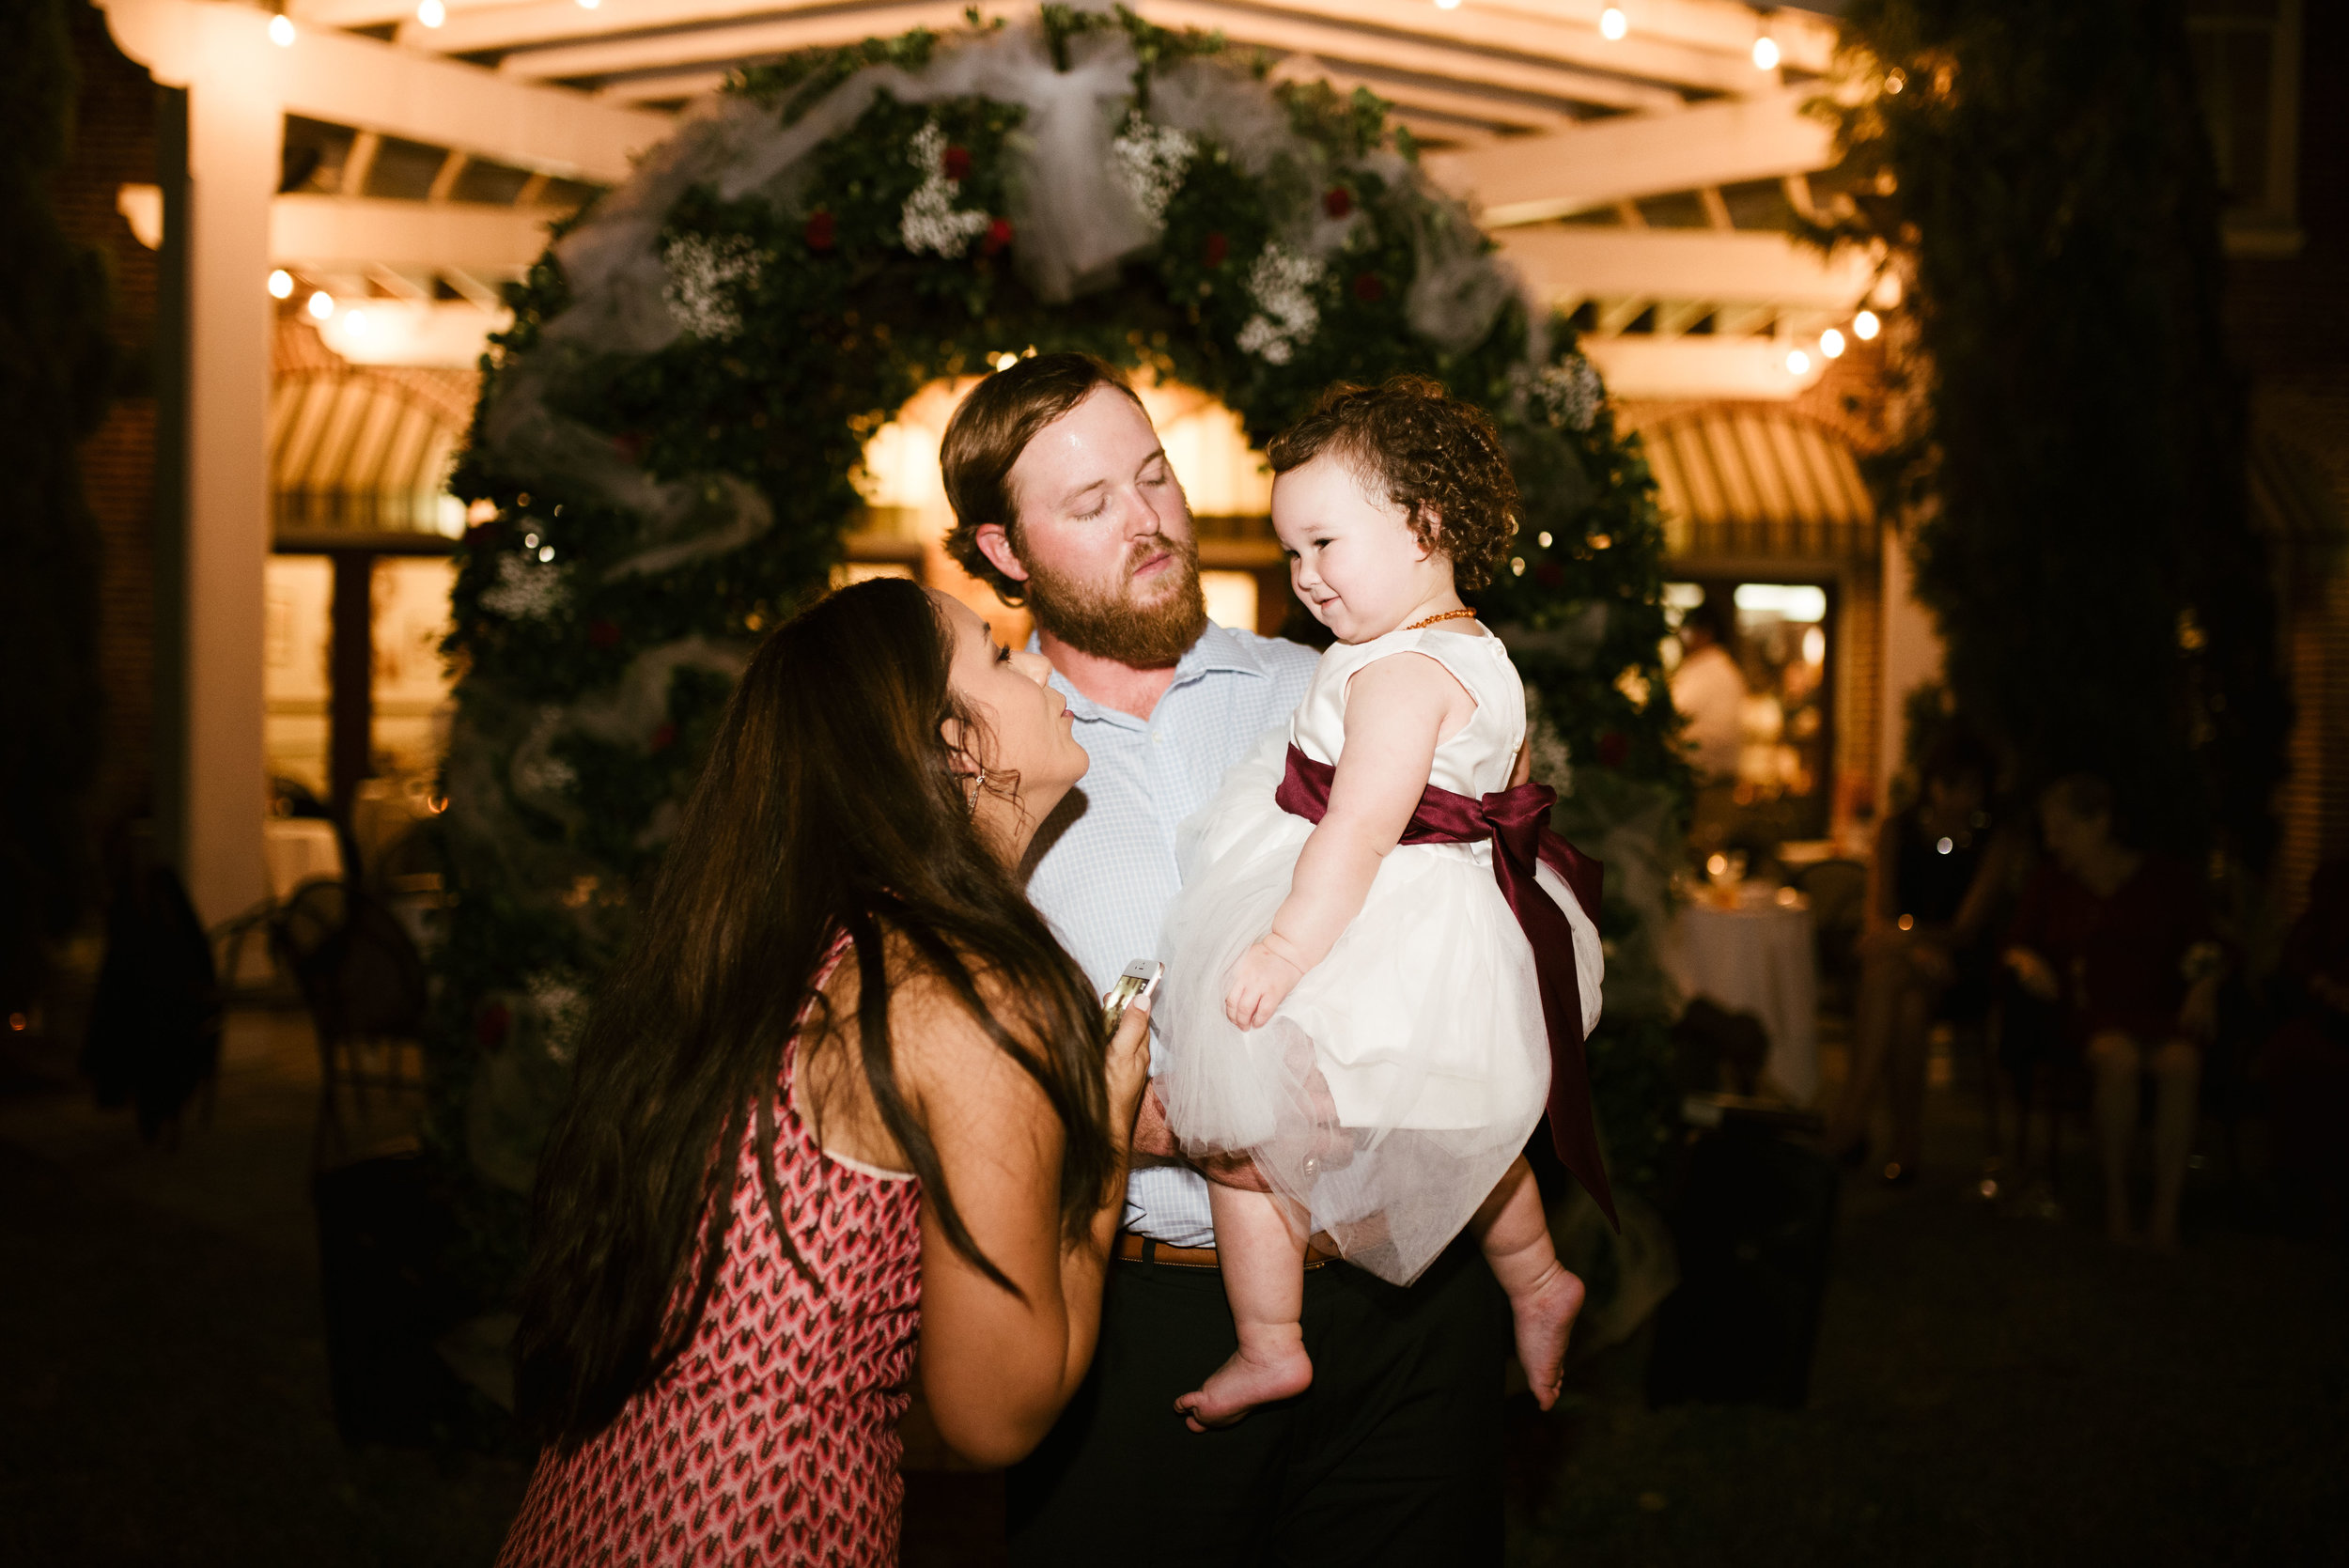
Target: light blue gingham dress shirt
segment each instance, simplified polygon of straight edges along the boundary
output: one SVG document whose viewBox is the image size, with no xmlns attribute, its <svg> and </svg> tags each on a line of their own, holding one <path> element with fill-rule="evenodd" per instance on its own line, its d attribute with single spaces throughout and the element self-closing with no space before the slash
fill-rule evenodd
<svg viewBox="0 0 2349 1568">
<path fill-rule="evenodd" d="M 1091 756 L 1090 769 L 1043 830 L 1044 846 L 1034 857 L 1027 891 L 1099 992 L 1108 990 L 1129 961 L 1159 955 L 1160 928 L 1181 884 L 1174 847 L 1177 826 L 1208 804 L 1225 770 L 1250 753 L 1265 732 L 1286 722 L 1309 685 L 1318 656 L 1309 647 L 1210 625 L 1177 663 L 1174 678 L 1147 721 L 1092 702 L 1055 672 L 1051 682 L 1075 714 L 1074 735 Z M 1128 1178 L 1125 1226 L 1167 1245 L 1201 1248 L 1214 1245 L 1206 1181 L 1189 1170 L 1160 1166 L 1135 1170 Z M 1154 1071 L 1164 1048 L 1153 1038 Z"/>
</svg>

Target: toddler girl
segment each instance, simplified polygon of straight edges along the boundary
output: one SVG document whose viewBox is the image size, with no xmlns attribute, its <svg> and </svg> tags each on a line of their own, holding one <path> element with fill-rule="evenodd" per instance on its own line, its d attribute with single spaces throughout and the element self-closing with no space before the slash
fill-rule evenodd
<svg viewBox="0 0 2349 1568">
<path fill-rule="evenodd" d="M 1596 868 L 1542 829 L 1552 793 L 1527 784 L 1525 696 L 1506 652 L 1457 596 L 1485 582 L 1514 533 L 1515 487 L 1490 421 L 1429 380 L 1403 376 L 1377 389 L 1335 387 L 1305 420 L 1271 442 L 1272 516 L 1300 599 L 1337 636 L 1286 731 L 1231 774 L 1207 810 L 1183 829 L 1184 890 L 1167 922 L 1167 985 L 1159 1008 L 1170 1056 L 1158 1088 L 1175 1140 L 1195 1157 L 1244 1155 L 1268 1191 L 1215 1184 L 1211 1210 L 1239 1348 L 1200 1389 L 1176 1401 L 1194 1429 L 1231 1423 L 1257 1405 L 1302 1392 L 1313 1376 L 1299 1325 L 1309 1238 L 1326 1237 L 1346 1260 L 1399 1285 L 1413 1281 L 1464 1226 L 1472 1225 L 1512 1307 L 1518 1355 L 1542 1408 L 1555 1401 L 1581 1283 L 1557 1261 L 1523 1148 L 1548 1100 L 1562 1154 L 1612 1215 L 1589 1119 L 1579 1047 L 1599 1005 Z"/>
</svg>

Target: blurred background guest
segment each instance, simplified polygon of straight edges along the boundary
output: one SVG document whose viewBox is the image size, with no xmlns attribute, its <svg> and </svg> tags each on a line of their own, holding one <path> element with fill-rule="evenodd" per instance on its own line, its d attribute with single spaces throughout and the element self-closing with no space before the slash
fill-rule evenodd
<svg viewBox="0 0 2349 1568">
<path fill-rule="evenodd" d="M 1993 964 L 1990 936 L 1999 901 L 2024 848 L 2015 834 L 1997 832 L 1987 807 L 1996 767 L 1990 753 L 1969 731 L 1952 726 L 1927 753 L 1916 801 L 1883 823 L 1873 858 L 1866 922 L 1858 950 L 1860 971 L 1856 1001 L 1853 1065 L 1829 1122 L 1828 1148 L 1856 1164 L 1867 1156 L 1870 1120 L 1880 1097 L 1887 1102 L 1891 1126 L 1884 1179 L 1898 1186 L 1914 1182 L 1921 1157 L 1929 1036 L 1936 1019 L 1951 1012 L 1980 1013 Z"/>
<path fill-rule="evenodd" d="M 1727 833 L 1742 744 L 1742 710 L 1749 694 L 1746 679 L 1728 644 L 1734 619 L 1710 597 L 1687 611 L 1676 632 L 1684 653 L 1669 682 L 1674 708 L 1686 719 L 1684 737 L 1700 788 L 1693 814 L 1692 839 L 1702 850 L 1718 848 Z"/>
<path fill-rule="evenodd" d="M 2214 1034 L 2225 955 L 2213 939 L 2205 891 L 2192 865 L 2174 857 L 2131 847 L 2115 834 L 2112 787 L 2100 777 L 2077 773 L 2056 781 L 2040 799 L 2040 817 L 2047 853 L 2023 892 L 2003 957 L 2024 992 L 2063 1009 L 2064 1033 L 2080 1047 L 2092 1078 L 2092 1106 L 2106 1190 L 2108 1234 L 2118 1243 L 2134 1240 L 2129 1187 L 2131 1147 L 2139 1117 L 2139 1078 L 2150 1071 L 2155 1085 L 2153 1200 L 2144 1238 L 2162 1250 L 2176 1246 L 2178 1207 L 2198 1114 L 2203 1048 Z"/>
</svg>

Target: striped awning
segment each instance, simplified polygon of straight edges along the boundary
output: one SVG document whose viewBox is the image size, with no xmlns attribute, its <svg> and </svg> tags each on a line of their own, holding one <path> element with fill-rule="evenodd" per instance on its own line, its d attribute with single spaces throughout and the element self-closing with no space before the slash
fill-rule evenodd
<svg viewBox="0 0 2349 1568">
<path fill-rule="evenodd" d="M 1848 445 L 1834 430 L 1781 408 L 1746 405 L 1711 407 L 1664 419 L 1641 429 L 1648 459 L 1657 480 L 1669 556 L 1677 559 L 1724 558 L 1832 563 L 1875 560 L 1879 547 L 1875 507 Z"/>
<path fill-rule="evenodd" d="M 444 495 L 449 471 L 462 438 L 461 428 L 394 379 L 359 370 L 280 377 L 272 391 L 270 431 L 273 526 L 279 536 L 328 533 L 449 533 L 446 514 L 456 504 Z"/>
</svg>

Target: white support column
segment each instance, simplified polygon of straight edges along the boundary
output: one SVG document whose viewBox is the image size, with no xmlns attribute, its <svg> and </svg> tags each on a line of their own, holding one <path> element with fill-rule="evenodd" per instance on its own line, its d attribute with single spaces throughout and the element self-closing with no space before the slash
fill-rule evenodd
<svg viewBox="0 0 2349 1568">
<path fill-rule="evenodd" d="M 217 924 L 262 898 L 268 888 L 262 833 L 266 803 L 263 696 L 263 579 L 270 540 L 267 418 L 270 385 L 270 217 L 281 158 L 282 112 L 274 98 L 214 77 L 192 83 L 189 93 L 190 222 L 188 275 L 191 387 L 188 419 L 185 813 L 186 878 L 201 919 Z"/>
<path fill-rule="evenodd" d="M 1880 814 L 1889 803 L 1889 786 L 1901 763 L 1905 735 L 1904 711 L 1906 700 L 1919 686 L 1941 678 L 1944 657 L 1943 643 L 1932 615 L 1914 597 L 1912 566 L 1906 542 L 1900 532 L 1888 522 L 1882 528 L 1881 665 L 1875 790 Z"/>
</svg>

